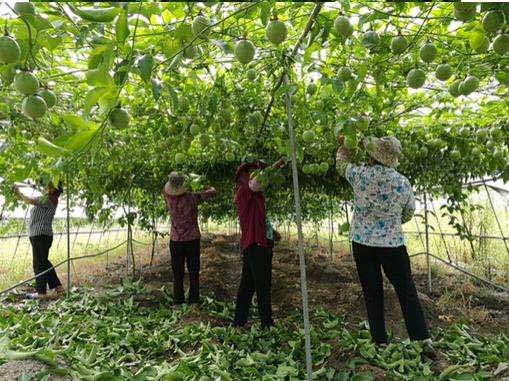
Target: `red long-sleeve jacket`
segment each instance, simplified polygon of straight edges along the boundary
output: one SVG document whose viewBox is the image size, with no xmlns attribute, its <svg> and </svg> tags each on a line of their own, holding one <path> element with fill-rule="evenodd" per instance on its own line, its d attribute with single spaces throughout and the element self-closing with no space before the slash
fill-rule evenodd
<svg viewBox="0 0 509 381">
<path fill-rule="evenodd" d="M 253 244 L 266 247 L 267 245 L 265 218 L 265 201 L 262 192 L 253 192 L 249 186 L 250 173 L 253 169 L 257 169 L 266 167 L 265 163 L 257 162 L 255 163 L 244 163 L 237 168 L 235 178 L 236 182 L 235 191 L 235 199 L 241 232 L 240 245 L 240 249 L 243 251 L 249 246 Z"/>
</svg>

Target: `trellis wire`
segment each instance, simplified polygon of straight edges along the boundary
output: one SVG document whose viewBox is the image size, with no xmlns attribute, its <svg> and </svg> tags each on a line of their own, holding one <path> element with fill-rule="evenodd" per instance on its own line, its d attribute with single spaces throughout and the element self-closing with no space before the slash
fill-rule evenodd
<svg viewBox="0 0 509 381">
<path fill-rule="evenodd" d="M 127 242 L 123 240 L 123 242 L 114 247 L 101 252 L 95 254 L 69 258 L 66 259 L 36 275 L 26 280 L 20 282 L 4 290 L 0 291 L 0 296 L 8 293 L 21 286 L 26 284 L 47 273 L 53 269 L 55 269 L 71 261 L 74 261 L 82 259 L 92 258 L 100 256 L 117 249 L 122 246 Z"/>
<path fill-rule="evenodd" d="M 488 280 L 478 276 L 462 268 L 451 262 L 449 262 L 437 256 L 430 253 L 422 252 L 409 255 L 410 258 L 429 254 L 430 257 L 442 262 L 446 265 L 451 267 L 469 276 L 489 285 L 502 291 L 509 292 L 509 288 L 503 286 L 492 282 Z"/>
<path fill-rule="evenodd" d="M 494 207 L 494 206 L 490 193 L 486 184 L 486 181 L 482 181 L 487 194 L 489 202 L 496 220 L 501 236 L 502 236 L 505 247 L 508 254 L 509 256 L 509 248 L 504 235 L 503 230 Z"/>
<path fill-rule="evenodd" d="M 26 220 L 30 206 L 28 205 L 27 205 L 25 213 L 23 220 L 22 227 L 20 231 L 24 230 L 26 224 Z M 13 262 L 17 252 L 19 245 L 20 240 L 21 238 L 19 234 L 18 237 L 18 238 L 11 262 L 10 266 L 11 266 Z M 32 189 L 31 196 L 29 197 L 33 197 L 34 191 L 34 189 Z"/>
<path fill-rule="evenodd" d="M 440 234 L 441 239 L 442 239 L 447 256 L 449 260 L 449 262 L 452 262 L 451 257 L 448 246 L 444 237 L 441 224 L 437 214 L 436 212 L 435 205 L 433 199 L 430 199 L 431 203 L 432 209 L 436 219 Z"/>
</svg>

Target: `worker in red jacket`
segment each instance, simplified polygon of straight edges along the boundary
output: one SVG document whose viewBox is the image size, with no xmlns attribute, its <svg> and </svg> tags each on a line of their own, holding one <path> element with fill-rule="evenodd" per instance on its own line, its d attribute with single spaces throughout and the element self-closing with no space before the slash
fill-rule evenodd
<svg viewBox="0 0 509 381">
<path fill-rule="evenodd" d="M 273 325 L 271 301 L 271 254 L 268 244 L 266 226 L 265 199 L 262 192 L 263 188 L 258 180 L 250 175 L 252 170 L 266 167 L 266 165 L 260 162 L 242 164 L 237 169 L 235 177 L 235 199 L 241 232 L 240 244 L 243 260 L 242 274 L 237 296 L 234 326 L 244 326 L 247 322 L 252 299 L 255 292 L 257 296 L 258 310 L 262 327 L 269 327 Z M 286 159 L 282 158 L 273 164 L 273 168 L 281 168 L 285 163 Z"/>
</svg>

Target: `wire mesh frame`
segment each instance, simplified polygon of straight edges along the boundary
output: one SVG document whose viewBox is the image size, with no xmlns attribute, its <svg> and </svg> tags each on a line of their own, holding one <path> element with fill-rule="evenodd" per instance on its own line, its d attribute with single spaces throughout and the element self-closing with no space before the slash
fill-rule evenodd
<svg viewBox="0 0 509 381">
<path fill-rule="evenodd" d="M 450 267 L 493 287 L 506 291 L 509 290 L 505 287 L 473 274 L 453 263 L 448 252 L 449 262 L 430 253 L 429 246 L 429 235 L 439 235 L 443 240 L 445 236 L 449 236 L 462 237 L 456 233 L 444 233 L 441 227 L 435 211 L 435 215 L 438 223 L 440 232 L 429 232 L 429 226 L 427 202 L 427 195 L 424 193 L 425 233 L 426 240 L 423 245 L 425 250 L 424 253 L 419 253 L 410 255 L 411 257 L 426 253 L 427 259 L 428 290 L 431 291 L 431 272 L 430 259 L 433 258 L 445 264 Z M 495 208 L 485 180 L 475 185 L 484 186 L 488 195 L 490 206 L 495 217 L 500 231 L 501 236 L 487 235 L 470 235 L 476 238 L 483 239 L 487 239 L 502 240 L 507 248 L 507 241 L 509 238 L 505 236 L 499 220 L 496 214 Z M 66 226 L 68 231 L 64 232 L 54 233 L 61 235 L 67 234 L 68 252 L 68 259 L 60 264 L 68 263 L 68 275 L 67 284 L 70 285 L 70 272 L 69 268 L 73 260 L 70 256 L 70 234 L 84 234 L 78 230 L 70 232 L 70 220 L 69 207 L 70 192 L 68 189 L 67 201 Z M 18 238 L 15 253 L 19 244 L 20 239 L 29 235 L 19 233 L 15 235 L 8 235 L 0 236 L 0 240 L 8 238 Z M 103 234 L 106 232 L 110 233 L 114 231 L 120 232 L 123 229 L 103 229 L 97 232 Z M 406 233 L 417 233 L 422 239 L 421 232 L 417 224 L 417 232 L 406 231 Z M 349 220 L 348 211 L 348 204 L 345 200 L 345 209 L 348 221 Z M 93 224 L 88 236 L 87 246 L 93 231 Z M 28 213 L 28 207 L 25 212 L 25 217 L 23 223 L 23 227 L 26 222 L 26 217 Z M 127 243 L 133 235 L 128 233 Z M 128 244 L 128 250 L 131 245 Z M 4 208 L 1 209 L 3 214 Z M 104 253 L 109 253 L 109 250 Z M 431 207 L 434 209 L 434 205 Z"/>
</svg>

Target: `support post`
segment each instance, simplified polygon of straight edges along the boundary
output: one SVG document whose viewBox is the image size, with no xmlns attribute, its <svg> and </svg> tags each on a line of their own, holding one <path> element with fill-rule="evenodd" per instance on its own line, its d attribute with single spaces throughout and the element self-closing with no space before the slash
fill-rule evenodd
<svg viewBox="0 0 509 381">
<path fill-rule="evenodd" d="M 490 205 L 492 209 L 495 219 L 501 235 L 506 249 L 506 251 L 509 256 L 509 247 L 506 239 L 505 238 L 503 230 L 499 219 L 495 209 L 494 204 L 489 191 L 488 187 L 486 183 L 486 180 L 483 180 L 484 187 L 486 191 Z"/>
<path fill-rule="evenodd" d="M 70 204 L 71 190 L 69 176 L 69 169 L 67 169 L 66 174 L 67 195 L 66 200 L 66 214 L 67 236 L 67 297 L 71 296 L 70 295 L 71 285 L 71 258 L 70 223 Z"/>
<path fill-rule="evenodd" d="M 437 222 L 439 230 L 440 236 L 444 245 L 447 256 L 448 256 L 449 262 L 452 262 L 452 260 L 448 247 L 447 243 L 443 234 L 443 232 L 439 218 L 439 217 L 437 214 L 435 206 L 433 199 L 429 200 L 431 201 L 432 210 L 435 215 L 435 218 Z"/>
<path fill-rule="evenodd" d="M 425 234 L 425 246 L 426 256 L 427 270 L 428 288 L 428 292 L 431 293 L 432 289 L 432 283 L 431 285 L 432 280 L 431 273 L 430 254 L 429 249 L 429 233 L 428 216 L 427 199 L 427 195 L 428 194 L 424 193 L 424 212 Z"/>
<path fill-rule="evenodd" d="M 348 208 L 348 204 L 346 200 L 345 199 L 344 204 L 345 211 L 346 221 L 349 227 L 350 225 L 350 221 Z M 350 254 L 353 252 L 352 243 L 349 238 L 349 232 L 347 232 L 348 248 L 348 254 Z"/>
<path fill-rule="evenodd" d="M 287 69 L 285 67 L 284 80 L 286 88 L 286 107 L 290 140 L 292 168 L 295 208 L 295 214 L 298 236 L 298 250 L 300 265 L 300 276 L 303 310 L 305 342 L 305 351 L 307 378 L 308 381 L 312 381 L 312 365 L 311 348 L 310 327 L 306 270 L 302 225 L 301 206 L 297 165 L 297 161 L 295 137 L 295 133 L 293 125 L 293 120 L 291 98 L 288 88 L 289 81 Z"/>
<path fill-rule="evenodd" d="M 329 220 L 329 247 L 330 257 L 334 256 L 333 255 L 333 245 L 334 231 L 333 212 L 333 201 L 332 196 L 329 196 L 329 203 L 330 203 L 329 207 L 330 211 Z"/>
</svg>

